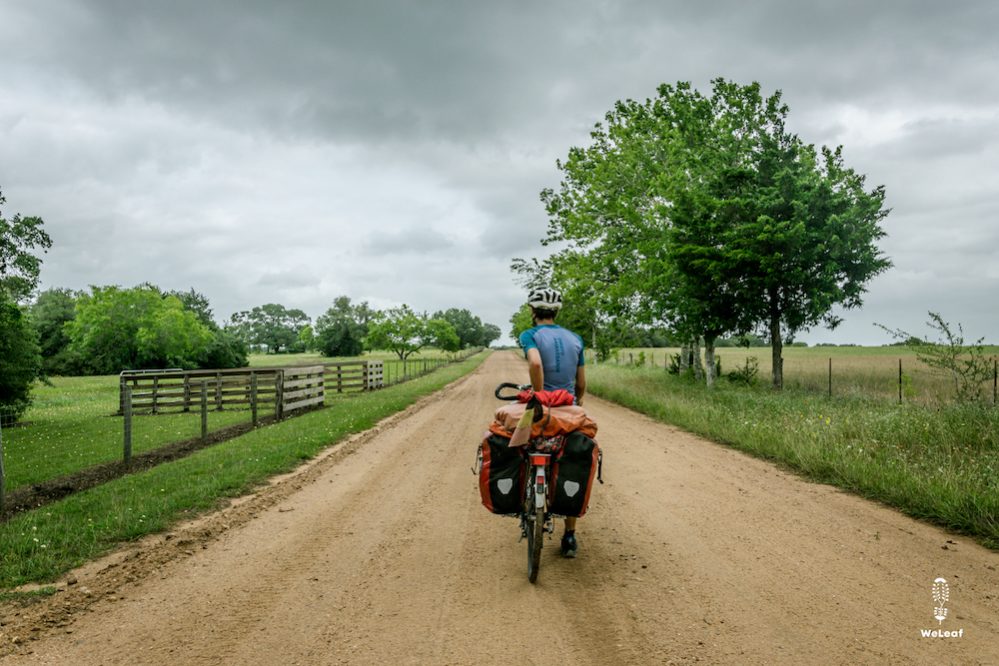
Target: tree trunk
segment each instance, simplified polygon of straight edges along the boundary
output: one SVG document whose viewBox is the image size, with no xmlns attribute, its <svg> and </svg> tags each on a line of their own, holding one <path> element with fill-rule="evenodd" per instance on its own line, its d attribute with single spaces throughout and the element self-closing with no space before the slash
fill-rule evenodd
<svg viewBox="0 0 999 666">
<path fill-rule="evenodd" d="M 715 336 L 705 336 L 705 370 L 706 384 L 709 388 L 714 386 L 716 368 L 715 357 Z"/>
<path fill-rule="evenodd" d="M 780 323 L 780 312 L 778 307 L 776 291 L 772 291 L 770 305 L 770 332 L 772 355 L 772 388 L 779 391 L 783 389 L 782 354 L 782 341 Z"/>
<path fill-rule="evenodd" d="M 701 361 L 700 344 L 700 338 L 695 338 L 691 344 L 691 363 L 693 367 L 695 379 L 699 381 L 703 380 L 705 375 L 703 366 Z"/>
<path fill-rule="evenodd" d="M 679 368 L 679 373 L 681 376 L 685 374 L 687 370 L 690 366 L 691 352 L 689 343 L 684 342 L 681 347 L 680 351 Z"/>
</svg>

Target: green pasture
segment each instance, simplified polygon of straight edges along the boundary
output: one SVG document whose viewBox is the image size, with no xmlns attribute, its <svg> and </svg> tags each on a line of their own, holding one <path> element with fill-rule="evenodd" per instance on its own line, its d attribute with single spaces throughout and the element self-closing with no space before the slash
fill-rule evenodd
<svg viewBox="0 0 999 666">
<path fill-rule="evenodd" d="M 289 470 L 352 433 L 360 432 L 476 368 L 488 354 L 482 353 L 414 380 L 372 392 L 348 394 L 337 397 L 332 406 L 260 428 L 179 459 L 139 473 L 128 475 L 15 517 L 0 526 L 0 590 L 30 582 L 51 581 L 64 572 L 113 548 L 116 544 L 167 528 L 172 522 L 218 506 L 223 498 L 240 496 L 272 475 Z"/>
<path fill-rule="evenodd" d="M 914 516 L 978 538 L 983 544 L 999 550 L 999 409 L 990 404 L 930 405 L 907 401 L 901 405 L 856 391 L 831 398 L 812 390 L 789 388 L 779 393 L 763 387 L 751 388 L 721 381 L 712 390 L 693 380 L 667 374 L 661 369 L 630 367 L 608 363 L 588 367 L 588 391 L 710 439 L 783 464 L 808 477 L 884 502 Z M 811 350 L 794 350 L 800 359 Z M 857 351 L 856 358 L 874 358 Z M 817 355 L 830 350 L 822 349 L 812 351 Z"/>
<path fill-rule="evenodd" d="M 119 407 L 118 376 L 53 377 L 50 385 L 37 384 L 33 390 L 34 402 L 20 422 L 3 430 L 4 465 L 7 491 L 66 475 L 94 465 L 121 460 L 123 455 L 123 418 L 116 415 Z M 200 412 L 133 416 L 133 454 L 138 454 L 175 442 L 200 436 Z M 233 424 L 250 420 L 250 412 L 242 411 L 208 412 L 209 430 L 216 430 Z"/>
<path fill-rule="evenodd" d="M 3 428 L 4 465 L 7 491 L 64 476 L 95 465 L 121 460 L 123 455 L 123 418 L 117 415 L 119 404 L 118 376 L 52 377 L 50 386 L 38 382 L 33 391 L 34 401 L 20 423 Z M 172 443 L 200 436 L 200 411 L 134 416 L 132 452 L 138 454 Z M 393 353 L 375 352 L 360 358 L 384 359 L 386 385 L 420 373 L 423 359 L 450 359 L 452 355 L 432 349 L 412 357 L 405 370 Z M 328 358 L 315 354 L 258 354 L 250 357 L 250 367 L 279 367 L 327 363 L 345 360 Z M 209 432 L 235 424 L 249 422 L 252 414 L 246 409 L 208 412 Z M 328 393 L 326 402 L 336 399 L 336 394 Z"/>
<path fill-rule="evenodd" d="M 783 348 L 784 387 L 828 394 L 831 374 L 833 396 L 868 397 L 898 402 L 900 360 L 902 367 L 902 401 L 933 405 L 947 404 L 953 401 L 954 387 L 952 378 L 945 373 L 927 366 L 917 359 L 915 352 L 905 347 L 788 347 Z M 716 349 L 716 355 L 721 361 L 723 375 L 746 364 L 748 358 L 755 358 L 758 365 L 758 380 L 762 385 L 769 384 L 772 365 L 771 348 L 722 347 Z M 643 365 L 664 368 L 670 356 L 680 353 L 678 348 L 629 348 L 614 351 L 608 362 L 613 365 Z M 982 395 L 991 400 L 993 393 L 992 381 L 982 384 Z M 999 360 L 999 346 L 986 347 L 986 354 Z M 593 364 L 593 354 L 588 352 L 588 363 Z"/>
</svg>

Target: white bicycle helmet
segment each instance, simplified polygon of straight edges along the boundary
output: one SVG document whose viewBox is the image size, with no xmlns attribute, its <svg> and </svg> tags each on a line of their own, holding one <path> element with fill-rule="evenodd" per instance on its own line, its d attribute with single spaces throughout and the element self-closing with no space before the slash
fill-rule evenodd
<svg viewBox="0 0 999 666">
<path fill-rule="evenodd" d="M 547 288 L 543 288 L 532 291 L 529 296 L 528 303 L 531 307 L 555 311 L 559 310 L 562 306 L 562 297 L 561 293 L 553 289 Z"/>
</svg>

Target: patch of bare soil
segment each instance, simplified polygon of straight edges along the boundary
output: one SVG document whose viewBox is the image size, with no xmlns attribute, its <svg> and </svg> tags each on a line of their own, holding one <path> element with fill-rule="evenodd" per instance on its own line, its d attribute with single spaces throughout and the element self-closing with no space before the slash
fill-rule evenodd
<svg viewBox="0 0 999 666">
<path fill-rule="evenodd" d="M 725 447 L 713 444 L 601 400 L 589 399 L 585 406 L 599 423 L 606 484 L 595 488 L 589 514 L 579 522 L 580 554 L 574 561 L 558 557 L 558 535 L 545 546 L 538 585 L 526 581 L 526 544 L 517 542 L 517 522 L 489 514 L 479 503 L 476 480 L 468 469 L 495 405 L 491 390 L 501 381 L 522 379 L 526 368 L 513 354 L 494 354 L 475 373 L 229 508 L 130 547 L 72 573 L 58 594 L 26 607 L 5 604 L 0 636 L 4 664 L 467 664 L 647 664 L 999 664 L 999 554 L 873 503 L 799 478 Z M 934 616 L 933 582 L 939 576 L 949 583 L 948 615 L 941 623 Z M 922 637 L 922 630 L 960 631 L 960 637 Z"/>
</svg>

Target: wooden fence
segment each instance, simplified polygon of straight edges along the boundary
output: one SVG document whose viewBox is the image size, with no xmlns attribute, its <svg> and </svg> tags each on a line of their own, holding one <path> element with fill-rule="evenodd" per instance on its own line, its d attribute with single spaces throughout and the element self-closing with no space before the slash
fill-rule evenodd
<svg viewBox="0 0 999 666">
<path fill-rule="evenodd" d="M 316 366 L 287 368 L 281 371 L 279 398 L 280 409 L 278 414 L 279 418 L 289 412 L 325 403 L 325 368 L 321 365 Z"/>
<path fill-rule="evenodd" d="M 277 368 L 246 368 L 227 370 L 155 371 L 127 371 L 120 374 L 119 414 L 125 414 L 125 386 L 131 390 L 131 413 L 152 413 L 189 412 L 200 408 L 202 390 L 208 394 L 206 400 L 212 412 L 228 409 L 256 409 L 262 406 L 272 408 L 279 418 L 286 412 L 324 403 L 325 394 L 379 389 L 385 386 L 383 362 L 366 360 L 323 364 L 314 366 Z"/>
<path fill-rule="evenodd" d="M 256 405 L 275 405 L 282 371 L 276 368 L 258 369 L 241 368 L 230 370 L 205 370 L 150 372 L 121 372 L 119 384 L 119 413 L 124 413 L 126 384 L 131 390 L 131 406 L 133 413 L 165 413 L 178 411 L 187 412 L 200 407 L 202 389 L 207 391 L 207 400 L 213 411 L 221 411 L 227 408 Z"/>
</svg>

